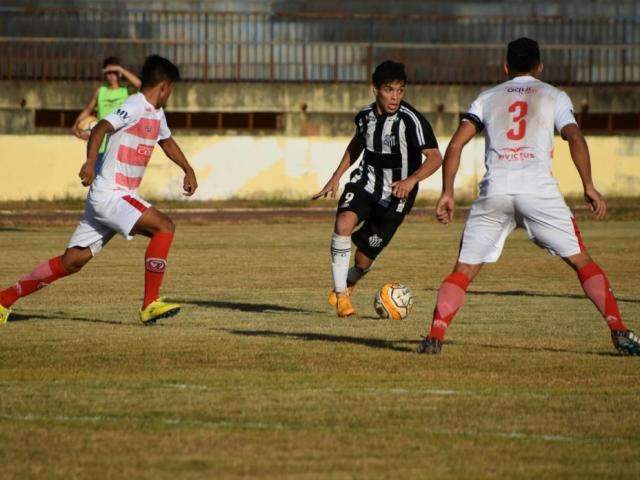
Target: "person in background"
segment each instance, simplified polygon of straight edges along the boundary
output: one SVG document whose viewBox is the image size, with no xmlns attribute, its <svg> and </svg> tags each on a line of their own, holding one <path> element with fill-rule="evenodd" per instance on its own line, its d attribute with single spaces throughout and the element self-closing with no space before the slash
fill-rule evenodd
<svg viewBox="0 0 640 480">
<path fill-rule="evenodd" d="M 122 66 L 119 59 L 113 55 L 104 59 L 103 64 L 103 69 L 104 83 L 96 88 L 91 98 L 84 108 L 75 120 L 72 130 L 74 135 L 79 138 L 87 141 L 90 135 L 90 131 L 80 129 L 79 126 L 82 121 L 95 113 L 97 120 L 101 120 L 121 106 L 134 90 L 137 92 L 141 85 L 141 80 L 134 74 Z M 107 139 L 104 139 L 98 152 L 100 157 L 105 152 Z M 130 86 L 123 85 L 123 78 L 127 80 Z"/>
</svg>

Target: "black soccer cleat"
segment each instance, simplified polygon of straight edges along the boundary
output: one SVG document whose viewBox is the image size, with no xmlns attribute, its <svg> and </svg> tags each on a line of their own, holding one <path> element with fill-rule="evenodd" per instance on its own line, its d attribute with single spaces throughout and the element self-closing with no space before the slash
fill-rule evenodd
<svg viewBox="0 0 640 480">
<path fill-rule="evenodd" d="M 442 341 L 438 340 L 439 339 L 429 337 L 425 337 L 421 342 L 417 348 L 416 353 L 421 354 L 439 354 L 442 349 Z"/>
<path fill-rule="evenodd" d="M 614 347 L 623 355 L 633 355 L 640 356 L 640 339 L 633 331 L 629 330 L 620 331 L 612 330 L 611 332 L 611 336 Z"/>
</svg>

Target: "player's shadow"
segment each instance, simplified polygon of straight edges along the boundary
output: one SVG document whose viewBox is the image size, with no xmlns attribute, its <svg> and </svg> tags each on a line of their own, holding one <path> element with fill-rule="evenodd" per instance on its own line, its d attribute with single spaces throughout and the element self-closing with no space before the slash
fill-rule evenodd
<svg viewBox="0 0 640 480">
<path fill-rule="evenodd" d="M 552 353 L 564 353 L 612 357 L 623 357 L 625 356 L 613 351 L 577 350 L 559 348 L 549 347 L 529 347 L 525 346 L 503 345 L 480 343 L 469 343 L 457 341 L 453 341 L 445 340 L 444 346 L 452 345 L 464 347 L 479 347 L 489 349 L 500 350 L 519 351 L 533 353 L 549 352 Z"/>
<path fill-rule="evenodd" d="M 17 313 L 12 313 L 9 318 L 9 322 L 31 321 L 36 320 L 36 321 L 45 320 L 65 320 L 83 322 L 119 325 L 124 325 L 124 323 L 117 321 L 96 319 L 80 317 L 67 316 L 61 313 L 52 315 L 50 314 L 39 314 Z"/>
<path fill-rule="evenodd" d="M 229 309 L 243 312 L 258 313 L 281 313 L 285 312 L 294 313 L 321 313 L 323 312 L 294 307 L 290 307 L 281 305 L 261 303 L 236 302 L 228 301 L 208 300 L 186 299 L 176 300 L 177 302 L 201 307 L 210 308 Z"/>
<path fill-rule="evenodd" d="M 26 229 L 13 227 L 0 227 L 0 232 L 22 232 L 27 231 Z"/>
<path fill-rule="evenodd" d="M 407 347 L 398 346 L 394 342 L 387 340 L 371 338 L 365 338 L 341 335 L 335 335 L 323 333 L 307 332 L 285 332 L 266 330 L 225 330 L 235 335 L 273 338 L 292 339 L 307 341 L 332 342 L 354 344 L 376 349 L 384 349 L 403 352 L 410 352 L 414 350 Z"/>
<path fill-rule="evenodd" d="M 483 291 L 469 290 L 466 295 L 477 296 L 500 296 L 529 297 L 552 298 L 557 298 L 578 299 L 583 300 L 587 298 L 585 295 L 575 294 L 553 294 L 547 293 L 518 290 L 494 291 Z M 621 297 L 616 297 L 618 302 L 633 303 L 640 303 L 640 299 L 625 298 Z M 425 291 L 437 292 L 439 289 L 431 288 L 425 288 Z"/>
</svg>

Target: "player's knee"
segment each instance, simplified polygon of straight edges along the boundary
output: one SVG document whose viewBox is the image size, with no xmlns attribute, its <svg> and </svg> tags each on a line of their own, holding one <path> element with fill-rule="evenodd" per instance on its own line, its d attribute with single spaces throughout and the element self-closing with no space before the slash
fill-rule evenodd
<svg viewBox="0 0 640 480">
<path fill-rule="evenodd" d="M 568 257 L 563 258 L 575 271 L 579 270 L 585 266 L 594 262 L 590 256 L 587 252 L 582 252 L 578 254 Z"/>
<path fill-rule="evenodd" d="M 335 229 L 334 230 L 337 235 L 342 236 L 350 236 L 353 230 L 347 227 L 336 225 Z"/>
<path fill-rule="evenodd" d="M 167 233 L 174 233 L 176 229 L 175 223 L 170 219 L 171 218 L 165 217 L 160 223 L 155 233 L 160 233 L 158 232 Z"/>
<path fill-rule="evenodd" d="M 175 233 L 176 227 L 175 223 L 170 219 L 167 219 L 167 223 L 166 228 L 167 228 L 167 232 L 174 233 Z"/>
<path fill-rule="evenodd" d="M 469 264 L 458 262 L 454 268 L 454 272 L 462 273 L 471 281 L 476 277 L 480 270 L 483 264 Z"/>
<path fill-rule="evenodd" d="M 353 231 L 353 227 L 352 222 L 347 221 L 344 219 L 338 218 L 336 221 L 334 231 L 337 235 L 344 236 L 350 236 Z"/>
<path fill-rule="evenodd" d="M 91 252 L 83 252 L 81 253 L 65 254 L 62 259 L 63 266 L 68 274 L 73 274 L 77 273 L 91 260 L 92 256 Z"/>
</svg>

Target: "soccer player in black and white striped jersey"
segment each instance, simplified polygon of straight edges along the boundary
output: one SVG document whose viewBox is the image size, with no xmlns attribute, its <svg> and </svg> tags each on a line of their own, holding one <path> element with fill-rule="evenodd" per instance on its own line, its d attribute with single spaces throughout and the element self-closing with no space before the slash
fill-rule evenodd
<svg viewBox="0 0 640 480">
<path fill-rule="evenodd" d="M 336 171 L 325 186 L 314 198 L 327 197 L 335 198 L 341 177 L 360 156 L 364 152 L 360 164 L 354 171 L 339 201 L 331 247 L 332 270 L 334 286 L 328 301 L 336 307 L 338 316 L 343 317 L 356 314 L 350 299 L 350 294 L 354 286 L 370 269 L 375 259 L 388 244 L 413 205 L 418 191 L 418 183 L 431 175 L 441 167 L 442 159 L 435 136 L 429 123 L 417 110 L 403 100 L 405 93 L 407 78 L 403 64 L 386 60 L 376 68 L 372 76 L 372 84 L 375 102 L 361 110 L 355 117 L 356 131 Z M 351 240 L 356 246 L 355 264 L 350 268 Z M 423 164 L 423 155 L 428 159 Z M 362 222 L 361 228 L 354 230 Z"/>
</svg>

